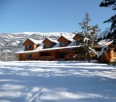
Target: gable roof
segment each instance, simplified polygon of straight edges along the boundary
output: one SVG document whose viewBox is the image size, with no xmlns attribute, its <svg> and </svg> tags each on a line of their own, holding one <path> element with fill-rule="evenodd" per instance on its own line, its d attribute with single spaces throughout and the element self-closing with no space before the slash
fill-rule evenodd
<svg viewBox="0 0 116 102">
<path fill-rule="evenodd" d="M 43 44 L 45 40 L 47 40 L 53 43 L 59 43 L 57 41 L 49 38 L 45 38 L 42 42 Z"/>
<path fill-rule="evenodd" d="M 29 38 L 23 42 L 23 46 L 24 44 L 27 40 L 29 40 L 34 43 L 37 44 L 43 43 L 42 42 L 42 40 L 37 40 L 30 38 Z"/>
<path fill-rule="evenodd" d="M 72 41 L 71 40 L 69 40 L 71 42 L 67 46 L 64 47 L 60 47 L 60 45 L 59 42 L 57 40 L 53 40 L 49 38 L 45 38 L 43 41 L 38 41 L 38 42 L 35 40 L 34 39 L 28 39 L 37 44 L 39 43 L 39 46 L 35 49 L 30 51 L 24 51 L 24 49 L 19 51 L 16 54 L 18 54 L 18 53 L 32 53 L 32 52 L 46 51 L 46 50 L 67 49 L 67 48 L 74 48 L 77 47 L 77 46 L 74 45 L 74 40 L 72 39 Z M 52 47 L 51 48 L 43 49 L 44 44 L 43 43 L 45 40 L 49 40 L 51 42 L 55 43 L 55 45 Z M 66 39 L 66 38 L 64 37 Z M 68 40 L 68 39 L 67 39 Z M 79 46 L 78 47 L 79 47 Z"/>
<path fill-rule="evenodd" d="M 75 34 L 76 35 L 72 38 L 75 39 L 77 37 L 84 37 L 80 34 L 82 33 L 79 33 Z"/>
<path fill-rule="evenodd" d="M 58 42 L 60 38 L 64 38 L 65 40 L 70 41 L 70 40 L 62 35 L 57 39 Z"/>
<path fill-rule="evenodd" d="M 29 39 L 36 44 L 38 44 L 42 42 L 42 40 L 37 40 L 30 38 Z"/>
</svg>

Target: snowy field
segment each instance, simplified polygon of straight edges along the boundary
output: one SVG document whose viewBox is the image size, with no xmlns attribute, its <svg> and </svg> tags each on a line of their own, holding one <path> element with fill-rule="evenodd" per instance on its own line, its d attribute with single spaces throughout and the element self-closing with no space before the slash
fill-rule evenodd
<svg viewBox="0 0 116 102">
<path fill-rule="evenodd" d="M 37 61 L 33 61 L 29 62 L 0 62 L 0 102 L 116 102 L 116 68 L 103 64 L 88 63 L 70 62 L 47 62 L 41 61 L 35 62 Z"/>
</svg>

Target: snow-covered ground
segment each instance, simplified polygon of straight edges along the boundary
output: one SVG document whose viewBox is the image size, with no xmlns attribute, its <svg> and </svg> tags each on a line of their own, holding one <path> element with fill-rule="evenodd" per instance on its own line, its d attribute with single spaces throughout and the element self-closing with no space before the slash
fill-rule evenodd
<svg viewBox="0 0 116 102">
<path fill-rule="evenodd" d="M 29 62 L 0 62 L 0 102 L 116 102 L 116 68 L 105 64 L 86 63 L 72 62 L 53 62 L 45 61 L 47 62 L 41 61 L 33 61 Z"/>
</svg>

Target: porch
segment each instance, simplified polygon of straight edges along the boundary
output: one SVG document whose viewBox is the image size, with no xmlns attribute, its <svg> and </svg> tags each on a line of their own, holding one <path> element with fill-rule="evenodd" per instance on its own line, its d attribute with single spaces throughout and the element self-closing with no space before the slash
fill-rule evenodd
<svg viewBox="0 0 116 102">
<path fill-rule="evenodd" d="M 66 60 L 67 58 L 66 57 L 68 53 L 68 51 L 64 50 L 53 50 L 49 51 L 46 51 L 38 53 L 41 54 L 39 56 L 39 60 Z"/>
</svg>

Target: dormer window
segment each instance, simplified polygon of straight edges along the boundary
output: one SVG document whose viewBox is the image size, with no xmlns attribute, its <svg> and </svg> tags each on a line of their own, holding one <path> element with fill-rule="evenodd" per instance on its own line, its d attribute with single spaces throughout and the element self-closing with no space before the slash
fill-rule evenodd
<svg viewBox="0 0 116 102">
<path fill-rule="evenodd" d="M 62 41 L 60 44 L 61 47 L 64 47 L 65 45 L 64 41 L 63 43 Z"/>
<path fill-rule="evenodd" d="M 75 45 L 80 45 L 80 40 L 76 40 L 75 43 Z"/>
<path fill-rule="evenodd" d="M 45 44 L 45 48 L 49 48 L 51 46 L 49 44 Z"/>
<path fill-rule="evenodd" d="M 30 44 L 28 44 L 27 48 L 31 48 L 33 46 Z"/>
</svg>

